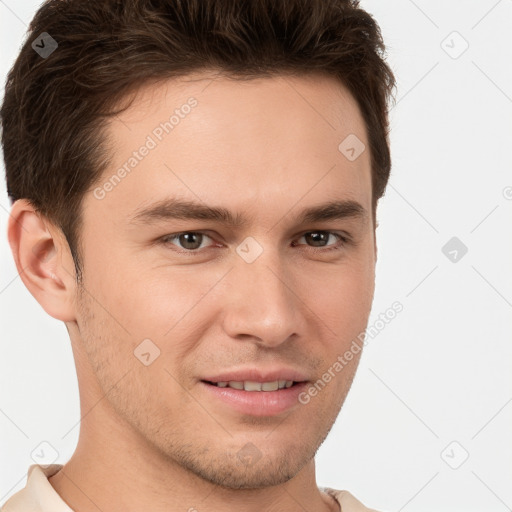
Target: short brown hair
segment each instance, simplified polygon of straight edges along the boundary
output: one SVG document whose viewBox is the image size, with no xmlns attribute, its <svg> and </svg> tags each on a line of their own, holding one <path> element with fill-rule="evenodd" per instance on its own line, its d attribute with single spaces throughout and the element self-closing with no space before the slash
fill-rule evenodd
<svg viewBox="0 0 512 512">
<path fill-rule="evenodd" d="M 394 74 L 384 60 L 385 48 L 379 27 L 370 14 L 360 8 L 358 0 L 47 0 L 39 9 L 29 27 L 26 40 L 8 76 L 0 116 L 3 130 L 2 137 L 8 194 L 12 201 L 27 198 L 36 210 L 61 229 L 67 240 L 75 265 L 77 282 L 81 279 L 80 246 L 81 206 L 84 195 L 101 177 L 110 162 L 102 130 L 110 117 L 123 111 L 115 108 L 128 93 L 151 81 L 183 76 L 190 72 L 214 69 L 232 77 L 247 78 L 290 73 L 294 74 L 321 73 L 337 78 L 345 85 L 358 103 L 367 128 L 372 167 L 373 216 L 379 199 L 384 194 L 391 168 L 388 132 L 388 101 L 395 86 Z M 58 43 L 58 48 L 44 59 L 30 46 L 45 31 Z"/>
</svg>

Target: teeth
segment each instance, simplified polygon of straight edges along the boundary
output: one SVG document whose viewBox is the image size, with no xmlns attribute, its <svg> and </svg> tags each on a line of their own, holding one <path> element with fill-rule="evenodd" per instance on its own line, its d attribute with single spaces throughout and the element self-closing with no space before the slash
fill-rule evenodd
<svg viewBox="0 0 512 512">
<path fill-rule="evenodd" d="M 269 382 L 264 382 L 264 383 L 252 381 L 225 381 L 214 383 L 216 385 L 221 388 L 230 387 L 236 389 L 248 391 L 275 391 L 279 389 L 289 388 L 293 385 L 293 381 L 279 380 Z"/>
<path fill-rule="evenodd" d="M 243 385 L 243 389 L 246 391 L 261 391 L 262 389 L 262 383 L 250 381 L 244 381 Z"/>
</svg>

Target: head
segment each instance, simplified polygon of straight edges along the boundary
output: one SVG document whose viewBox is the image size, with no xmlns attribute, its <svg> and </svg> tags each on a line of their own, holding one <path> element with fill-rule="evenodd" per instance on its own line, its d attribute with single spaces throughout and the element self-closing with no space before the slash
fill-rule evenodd
<svg viewBox="0 0 512 512">
<path fill-rule="evenodd" d="M 24 284 L 50 315 L 66 323 L 75 355 L 82 402 L 105 397 L 96 417 L 120 420 L 123 434 L 160 460 L 177 464 L 203 479 L 232 488 L 253 488 L 282 483 L 293 477 L 311 460 L 336 419 L 354 377 L 361 350 L 337 372 L 334 365 L 366 328 L 374 291 L 376 208 L 389 178 L 388 102 L 395 80 L 383 57 L 384 47 L 377 24 L 355 1 L 341 0 L 231 2 L 216 0 L 142 0 L 86 2 L 62 0 L 45 2 L 32 21 L 26 42 L 8 77 L 1 116 L 8 193 L 13 205 L 7 234 Z M 205 381 L 226 371 L 250 368 L 270 369 L 283 367 L 297 369 L 309 384 L 324 382 L 307 404 L 299 402 L 282 413 L 267 415 L 241 413 L 211 397 Z M 59 46 L 44 59 L 30 45 L 45 31 Z M 240 454 L 245 448 L 258 453 L 255 464 L 245 464 Z"/>
</svg>

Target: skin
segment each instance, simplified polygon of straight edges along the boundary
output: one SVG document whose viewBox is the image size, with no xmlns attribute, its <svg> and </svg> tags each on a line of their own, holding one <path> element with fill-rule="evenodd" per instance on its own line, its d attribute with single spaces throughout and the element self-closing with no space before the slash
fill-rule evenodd
<svg viewBox="0 0 512 512">
<path fill-rule="evenodd" d="M 83 201 L 83 288 L 76 285 L 71 254 L 62 233 L 23 199 L 13 205 L 7 233 L 22 281 L 49 315 L 67 324 L 77 369 L 81 406 L 80 436 L 76 451 L 61 471 L 48 480 L 75 512 L 104 511 L 177 510 L 257 512 L 268 511 L 337 511 L 339 506 L 318 489 L 315 479 L 315 453 L 331 429 L 349 391 L 361 355 L 360 351 L 310 402 L 274 416 L 258 417 L 242 414 L 221 403 L 213 403 L 200 384 L 200 378 L 242 366 L 291 366 L 318 380 L 367 326 L 374 292 L 376 249 L 372 209 L 370 154 L 367 149 L 352 163 L 337 149 L 341 141 L 352 132 L 368 146 L 365 125 L 355 100 L 339 82 L 324 76 L 262 78 L 238 81 L 204 72 L 142 88 L 130 108 L 109 123 L 107 130 L 113 157 L 106 180 L 144 143 L 148 134 L 193 95 L 199 104 L 101 201 L 88 191 Z M 164 197 L 178 197 L 224 207 L 247 217 L 250 222 L 241 229 L 210 221 L 166 220 L 154 225 L 130 225 L 128 220 L 140 206 Z M 366 220 L 350 218 L 298 225 L 296 219 L 302 209 L 336 199 L 351 199 L 360 203 L 368 213 Z M 165 235 L 194 231 L 206 232 L 196 256 L 187 255 L 183 241 L 154 243 Z M 354 240 L 337 251 L 324 252 L 339 242 L 334 234 L 317 246 L 304 234 L 318 232 L 349 233 Z M 147 367 L 134 354 L 135 348 L 147 337 L 160 349 L 160 355 Z M 252 264 L 245 262 L 235 249 L 250 235 L 264 250 Z M 262 457 L 253 465 L 243 466 L 236 453 L 250 441 Z"/>
</svg>

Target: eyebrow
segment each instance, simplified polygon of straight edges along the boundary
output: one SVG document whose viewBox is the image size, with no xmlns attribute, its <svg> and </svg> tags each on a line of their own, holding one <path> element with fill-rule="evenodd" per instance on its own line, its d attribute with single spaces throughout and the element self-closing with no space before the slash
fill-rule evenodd
<svg viewBox="0 0 512 512">
<path fill-rule="evenodd" d="M 172 198 L 167 198 L 141 208 L 137 209 L 129 219 L 129 224 L 142 225 L 151 225 L 160 221 L 176 219 L 181 220 L 205 220 L 220 223 L 232 228 L 243 228 L 249 224 L 250 219 L 237 212 L 233 213 L 229 210 L 223 207 L 210 206 L 197 202 Z M 302 210 L 296 219 L 299 224 L 305 224 L 326 221 L 348 219 L 355 219 L 364 222 L 368 221 L 368 211 L 357 201 L 347 199 L 331 201 Z"/>
</svg>

